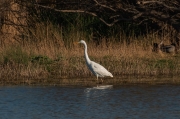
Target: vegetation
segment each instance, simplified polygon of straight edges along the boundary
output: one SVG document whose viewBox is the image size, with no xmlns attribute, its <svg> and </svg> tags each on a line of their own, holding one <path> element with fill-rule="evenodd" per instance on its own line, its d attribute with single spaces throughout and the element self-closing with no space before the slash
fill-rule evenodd
<svg viewBox="0 0 180 119">
<path fill-rule="evenodd" d="M 180 73 L 180 60 L 179 62 L 180 54 L 169 54 L 152 52 L 152 42 L 159 41 L 160 37 L 155 34 L 151 34 L 143 35 L 136 37 L 132 35 L 128 37 L 122 30 L 120 33 L 121 41 L 117 41 L 113 36 L 107 39 L 106 40 L 102 38 L 101 44 L 97 45 L 94 41 L 87 38 L 85 34 L 74 29 L 74 27 L 66 35 L 70 40 L 65 43 L 62 34 L 63 31 L 49 23 L 48 25 L 43 23 L 42 24 L 38 24 L 35 30 L 31 29 L 32 34 L 34 34 L 34 37 L 38 37 L 39 41 L 33 42 L 29 40 L 24 41 L 23 45 L 18 43 L 14 43 L 10 45 L 6 45 L 2 46 L 0 50 L 1 56 L 0 61 L 1 65 L 0 78 L 2 84 L 10 82 L 25 83 L 36 83 L 51 82 L 58 81 L 59 84 L 62 81 L 68 83 L 76 83 L 80 80 L 69 81 L 65 81 L 64 78 L 91 77 L 95 78 L 89 70 L 87 69 L 84 58 L 84 48 L 80 45 L 74 45 L 73 42 L 81 39 L 85 39 L 88 44 L 88 52 L 91 59 L 101 64 L 107 68 L 114 76 L 114 78 L 120 80 L 119 77 L 129 76 L 136 77 L 145 77 L 174 76 L 178 76 Z M 52 29 L 48 30 L 48 34 L 44 33 L 44 29 Z M 126 39 L 130 39 L 131 43 L 126 42 Z M 150 43 L 149 38 L 153 39 Z"/>
<path fill-rule="evenodd" d="M 53 12 L 57 18 L 51 16 L 52 11 L 49 9 L 45 12 L 40 11 L 34 8 L 26 21 L 31 21 L 26 24 L 17 25 L 19 22 L 14 19 L 14 24 L 10 25 L 5 22 L 2 26 L 2 32 L 0 46 L 0 84 L 35 84 L 39 83 L 44 84 L 82 84 L 89 85 L 95 83 L 95 78 L 87 68 L 85 63 L 83 47 L 80 44 L 76 46 L 73 42 L 83 39 L 87 41 L 89 58 L 101 64 L 109 70 L 114 75 L 114 79 L 107 79 L 104 83 L 121 83 L 150 82 L 162 82 L 162 80 L 159 81 L 155 80 L 146 80 L 147 77 L 178 77 L 180 73 L 180 53 L 172 54 L 152 52 L 152 46 L 154 42 L 158 43 L 163 39 L 165 44 L 170 44 L 172 38 L 175 38 L 171 28 L 167 29 L 162 29 L 164 28 L 154 30 L 154 28 L 129 22 L 123 22 L 111 27 L 108 26 L 95 17 L 77 13 L 61 13 Z M 93 79 L 83 80 L 86 77 L 93 77 Z M 125 79 L 128 77 L 136 77 L 136 79 Z M 179 80 L 172 80 L 172 82 L 179 83 Z M 165 78 L 164 78 L 164 82 L 168 82 Z M 166 27 L 165 23 L 164 27 Z"/>
</svg>

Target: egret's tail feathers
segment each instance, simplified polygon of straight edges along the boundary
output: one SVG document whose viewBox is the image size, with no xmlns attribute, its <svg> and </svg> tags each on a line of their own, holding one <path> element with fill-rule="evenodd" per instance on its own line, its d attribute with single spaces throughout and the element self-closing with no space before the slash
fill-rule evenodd
<svg viewBox="0 0 180 119">
<path fill-rule="evenodd" d="M 110 77 L 114 77 L 113 76 L 110 72 L 109 75 Z"/>
</svg>

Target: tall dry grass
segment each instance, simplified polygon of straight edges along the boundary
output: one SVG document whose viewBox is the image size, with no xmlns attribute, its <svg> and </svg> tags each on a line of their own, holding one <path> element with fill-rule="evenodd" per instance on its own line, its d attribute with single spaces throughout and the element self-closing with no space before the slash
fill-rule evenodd
<svg viewBox="0 0 180 119">
<path fill-rule="evenodd" d="M 152 52 L 152 42 L 160 42 L 162 38 L 168 43 L 169 39 L 173 36 L 160 36 L 156 33 L 150 33 L 146 35 L 136 36 L 132 35 L 127 37 L 122 30 L 120 37 L 102 38 L 101 44 L 97 46 L 90 35 L 87 39 L 87 34 L 74 28 L 68 33 L 63 31 L 65 29 L 59 26 L 55 26 L 48 22 L 46 23 L 39 23 L 35 24 L 34 28 L 30 28 L 27 30 L 31 32 L 24 32 L 23 36 L 19 42 L 14 41 L 7 44 L 5 43 L 1 43 L 0 52 L 1 53 L 0 60 L 0 64 L 1 68 L 0 73 L 0 77 L 2 83 L 9 80 L 15 80 L 20 81 L 17 79 L 35 79 L 58 78 L 81 77 L 89 77 L 93 75 L 86 66 L 84 56 L 84 49 L 82 45 L 74 45 L 73 42 L 78 41 L 82 39 L 86 41 L 88 46 L 88 52 L 90 59 L 101 64 L 109 70 L 116 78 L 123 75 L 140 76 L 148 76 L 171 75 L 179 75 L 180 71 L 180 60 L 179 62 L 180 55 L 162 54 Z M 132 42 L 127 42 L 126 43 L 127 39 Z"/>
</svg>

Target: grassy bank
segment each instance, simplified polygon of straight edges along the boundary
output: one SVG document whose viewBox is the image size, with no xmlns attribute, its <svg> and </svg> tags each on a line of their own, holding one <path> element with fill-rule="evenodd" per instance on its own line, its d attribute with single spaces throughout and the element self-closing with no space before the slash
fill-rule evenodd
<svg viewBox="0 0 180 119">
<path fill-rule="evenodd" d="M 56 27 L 51 24 L 36 24 L 36 29 L 29 29 L 31 32 L 31 34 L 24 34 L 24 37 L 18 43 L 16 40 L 8 39 L 8 38 L 1 43 L 0 52 L 0 68 L 1 66 L 0 75 L 0 80 L 2 85 L 9 82 L 20 83 L 27 83 L 31 84 L 31 82 L 45 82 L 50 83 L 55 81 L 60 82 L 71 82 L 69 78 L 95 77 L 92 74 L 87 68 L 85 63 L 84 54 L 84 47 L 81 45 L 74 45 L 73 42 L 83 39 L 87 42 L 88 48 L 88 52 L 90 59 L 95 61 L 101 64 L 109 70 L 114 75 L 114 79 L 119 80 L 119 77 L 128 76 L 144 77 L 173 76 L 179 76 L 180 72 L 180 54 L 171 55 L 173 54 L 156 53 L 152 52 L 152 42 L 160 42 L 163 36 L 160 36 L 155 33 L 150 33 L 147 35 L 143 35 L 136 37 L 132 34 L 131 36 L 127 36 L 122 30 L 118 38 L 114 36 L 107 38 L 101 38 L 101 44 L 97 45 L 93 40 L 93 37 L 89 35 L 88 38 L 86 33 L 72 28 L 69 33 L 65 33 L 61 27 Z M 172 36 L 166 37 L 166 42 L 168 45 L 168 40 Z"/>
</svg>

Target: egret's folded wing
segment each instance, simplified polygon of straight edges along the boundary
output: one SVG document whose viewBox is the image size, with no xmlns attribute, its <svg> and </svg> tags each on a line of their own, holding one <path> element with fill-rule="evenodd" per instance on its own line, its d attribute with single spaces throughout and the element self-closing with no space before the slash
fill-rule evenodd
<svg viewBox="0 0 180 119">
<path fill-rule="evenodd" d="M 107 76 L 109 76 L 109 72 L 101 65 L 97 63 L 93 62 L 92 63 L 92 70 L 97 74 L 102 77 Z"/>
</svg>

